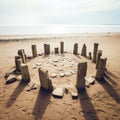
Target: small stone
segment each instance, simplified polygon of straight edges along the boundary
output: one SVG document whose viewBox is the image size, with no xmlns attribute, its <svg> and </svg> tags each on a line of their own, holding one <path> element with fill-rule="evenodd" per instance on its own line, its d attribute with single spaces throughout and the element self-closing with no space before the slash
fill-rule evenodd
<svg viewBox="0 0 120 120">
<path fill-rule="evenodd" d="M 6 79 L 9 77 L 10 73 L 6 73 L 4 77 Z"/>
<path fill-rule="evenodd" d="M 38 56 L 42 56 L 43 54 L 44 53 L 39 53 Z"/>
<path fill-rule="evenodd" d="M 75 71 L 69 71 L 73 74 L 75 74 Z"/>
<path fill-rule="evenodd" d="M 36 63 L 37 66 L 41 66 L 43 64 L 41 63 Z"/>
<path fill-rule="evenodd" d="M 58 59 L 53 59 L 53 62 L 58 62 Z"/>
<path fill-rule="evenodd" d="M 37 67 L 38 66 L 33 66 L 32 69 L 36 69 Z"/>
<path fill-rule="evenodd" d="M 63 69 L 59 68 L 60 69 L 56 69 L 59 71 L 63 71 Z"/>
<path fill-rule="evenodd" d="M 73 62 L 69 59 L 67 61 L 69 62 Z"/>
<path fill-rule="evenodd" d="M 89 88 L 90 86 L 89 82 L 87 80 L 85 83 L 85 86 Z"/>
<path fill-rule="evenodd" d="M 31 91 L 32 90 L 37 89 L 37 87 L 35 83 L 31 84 L 33 85 L 30 85 L 28 89 L 27 90 L 27 91 Z"/>
<path fill-rule="evenodd" d="M 57 75 L 54 73 L 52 73 L 51 76 L 51 78 L 55 78 Z"/>
<path fill-rule="evenodd" d="M 50 63 L 54 66 L 56 66 L 58 65 L 54 63 Z"/>
<path fill-rule="evenodd" d="M 75 99 L 73 98 L 78 98 L 78 92 L 76 88 L 77 87 L 72 87 L 70 90 L 72 98 Z"/>
<path fill-rule="evenodd" d="M 72 120 L 78 120 L 76 118 L 72 118 Z"/>
<path fill-rule="evenodd" d="M 57 66 L 57 64 L 52 64 L 55 66 Z"/>
<path fill-rule="evenodd" d="M 58 87 L 60 88 L 56 88 L 52 93 L 53 96 L 56 97 L 63 97 L 64 93 L 64 88 Z"/>
<path fill-rule="evenodd" d="M 90 87 L 90 85 L 95 83 L 95 79 L 92 75 L 92 77 L 85 77 L 86 82 L 85 80 L 85 85 L 86 87 Z"/>
<path fill-rule="evenodd" d="M 71 67 L 75 67 L 72 65 L 68 66 Z"/>
<path fill-rule="evenodd" d="M 6 81 L 6 85 L 9 84 L 13 83 L 13 82 L 17 81 L 17 78 L 12 78 Z"/>
<path fill-rule="evenodd" d="M 67 77 L 72 75 L 71 72 L 65 72 L 65 76 Z"/>
<path fill-rule="evenodd" d="M 58 76 L 63 77 L 66 75 L 64 73 L 59 73 L 61 74 Z"/>
<path fill-rule="evenodd" d="M 64 63 L 62 63 L 59 65 L 64 66 Z"/>
</svg>

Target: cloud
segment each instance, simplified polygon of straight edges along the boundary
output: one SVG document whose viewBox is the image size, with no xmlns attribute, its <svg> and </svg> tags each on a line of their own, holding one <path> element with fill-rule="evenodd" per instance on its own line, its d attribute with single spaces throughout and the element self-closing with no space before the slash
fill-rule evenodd
<svg viewBox="0 0 120 120">
<path fill-rule="evenodd" d="M 71 17 L 74 16 L 75 16 L 77 20 L 79 15 L 80 17 L 82 14 L 86 14 L 94 12 L 103 11 L 110 11 L 115 10 L 120 8 L 120 0 L 1 0 L 0 3 L 0 18 L 2 18 L 0 21 L 1 24 L 5 23 L 14 24 L 37 24 L 37 23 L 41 24 L 46 23 L 50 23 L 50 21 L 54 21 L 53 20 L 60 23 L 60 20 L 63 21 L 66 19 Z"/>
</svg>

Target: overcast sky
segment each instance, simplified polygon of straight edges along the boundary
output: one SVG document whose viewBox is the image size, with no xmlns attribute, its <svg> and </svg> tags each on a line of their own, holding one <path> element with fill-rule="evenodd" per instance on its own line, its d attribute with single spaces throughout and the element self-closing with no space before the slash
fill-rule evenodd
<svg viewBox="0 0 120 120">
<path fill-rule="evenodd" d="M 83 25 L 85 24 L 90 25 L 97 24 L 95 25 L 102 24 L 120 24 L 120 0 L 0 0 L 0 25 L 30 25 L 49 24 L 78 24 Z"/>
</svg>

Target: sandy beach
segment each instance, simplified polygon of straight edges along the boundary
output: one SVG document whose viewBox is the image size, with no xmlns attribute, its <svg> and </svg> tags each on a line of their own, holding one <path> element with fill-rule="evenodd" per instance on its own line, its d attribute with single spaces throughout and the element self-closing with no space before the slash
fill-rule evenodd
<svg viewBox="0 0 120 120">
<path fill-rule="evenodd" d="M 6 35 L 0 36 L 0 120 L 120 120 L 120 33 L 87 33 L 83 34 L 69 34 L 47 35 L 32 35 L 24 36 L 26 35 L 21 36 L 17 35 L 7 36 Z M 102 81 L 95 81 L 95 83 L 89 87 L 86 87 L 85 91 L 79 93 L 77 99 L 72 99 L 69 89 L 76 84 L 77 66 L 78 62 L 87 61 L 88 66 L 87 71 L 87 77 L 95 76 L 96 72 L 95 65 L 92 61 L 80 55 L 73 55 L 73 47 L 75 43 L 78 43 L 78 53 L 81 54 L 81 50 L 84 43 L 86 44 L 87 48 L 87 56 L 89 52 L 93 53 L 94 42 L 99 44 L 98 49 L 103 51 L 102 56 L 107 57 L 107 62 L 106 67 L 107 69 L 106 74 L 106 79 Z M 46 43 L 50 45 L 51 54 L 48 56 L 44 56 L 44 55 L 28 60 L 27 64 L 29 68 L 30 78 L 31 76 L 31 82 L 28 84 L 24 84 L 21 80 L 21 75 L 16 75 L 11 74 L 10 77 L 13 76 L 18 80 L 13 83 L 6 85 L 6 81 L 4 77 L 6 73 L 8 73 L 15 70 L 15 57 L 19 49 L 24 49 L 27 56 L 32 56 L 31 45 L 36 44 L 37 46 L 37 50 L 38 54 L 44 53 L 44 49 L 43 45 Z M 57 77 L 51 79 L 54 87 L 62 87 L 66 89 L 63 98 L 57 98 L 53 97 L 51 92 L 45 91 L 40 90 L 40 82 L 38 72 L 39 67 L 47 69 L 49 73 L 49 76 L 53 72 L 57 74 Z M 55 55 L 54 52 L 54 48 L 60 46 L 60 41 L 64 41 L 64 47 L 65 51 L 64 55 L 59 54 Z M 75 74 L 61 78 L 59 75 L 62 72 L 76 71 Z M 37 89 L 32 90 L 27 92 L 30 83 L 34 83 L 37 85 Z M 54 59 L 60 60 L 55 65 L 51 64 Z M 36 65 L 37 63 L 41 63 L 41 65 Z"/>
</svg>

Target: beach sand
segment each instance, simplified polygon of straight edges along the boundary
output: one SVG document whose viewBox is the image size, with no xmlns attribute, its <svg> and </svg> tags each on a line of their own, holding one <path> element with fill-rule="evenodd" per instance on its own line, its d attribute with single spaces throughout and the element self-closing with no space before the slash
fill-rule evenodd
<svg viewBox="0 0 120 120">
<path fill-rule="evenodd" d="M 83 34 L 69 34 L 63 35 L 65 34 L 55 35 L 30 35 L 26 37 L 25 35 L 21 36 L 0 36 L 0 120 L 99 120 L 120 120 L 120 33 L 87 33 Z M 77 71 L 77 65 L 79 62 L 86 61 L 88 65 L 87 74 L 88 77 L 95 76 L 96 72 L 95 65 L 92 61 L 79 55 L 72 55 L 73 49 L 73 45 L 78 42 L 78 53 L 81 53 L 82 45 L 85 43 L 87 47 L 87 56 L 89 52 L 93 52 L 94 43 L 99 43 L 98 49 L 103 51 L 102 57 L 103 56 L 107 57 L 107 66 L 106 64 L 107 72 L 106 70 L 107 75 L 105 81 L 95 81 L 95 84 L 92 85 L 84 91 L 78 93 L 78 99 L 72 99 L 69 89 L 76 84 L 76 73 L 67 77 L 60 78 L 59 75 L 62 72 Z M 38 88 L 30 91 L 26 91 L 29 87 L 28 84 L 21 83 L 21 75 L 16 75 L 17 81 L 11 84 L 5 85 L 6 81 L 4 77 L 6 73 L 15 70 L 15 57 L 19 49 L 24 49 L 27 56 L 32 56 L 31 45 L 36 44 L 37 48 L 38 54 L 40 54 L 44 52 L 43 44 L 50 44 L 51 52 L 52 54 L 48 56 L 39 56 L 33 59 L 31 59 L 26 63 L 28 66 L 31 79 L 31 83 L 36 83 L 37 87 Z M 57 77 L 51 78 L 54 87 L 61 87 L 66 88 L 63 98 L 56 98 L 52 96 L 51 92 L 40 90 L 40 82 L 38 72 L 39 67 L 46 68 L 49 72 L 50 75 L 54 71 L 57 75 Z M 60 46 L 60 41 L 64 42 L 66 54 L 65 52 L 64 55 L 57 55 L 53 54 L 54 48 Z M 52 64 L 54 59 L 57 59 L 58 61 L 55 66 Z M 40 63 L 42 64 L 40 66 L 35 64 Z M 14 76 L 13 74 L 9 76 Z M 16 40 L 21 39 L 23 40 Z"/>
</svg>

